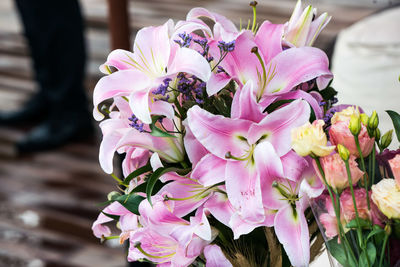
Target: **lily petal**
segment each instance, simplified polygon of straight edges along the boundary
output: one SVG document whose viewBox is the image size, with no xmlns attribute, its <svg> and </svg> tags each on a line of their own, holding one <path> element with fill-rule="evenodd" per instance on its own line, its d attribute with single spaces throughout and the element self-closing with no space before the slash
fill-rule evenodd
<svg viewBox="0 0 400 267">
<path fill-rule="evenodd" d="M 133 92 L 142 90 L 148 87 L 151 83 L 150 79 L 144 74 L 136 70 L 121 70 L 104 77 L 102 77 L 96 85 L 93 94 L 93 104 L 94 106 L 93 115 L 96 120 L 100 120 L 104 118 L 104 116 L 98 109 L 98 105 L 103 101 L 107 99 L 119 96 L 128 96 Z"/>
<path fill-rule="evenodd" d="M 204 248 L 204 255 L 206 259 L 206 267 L 232 267 L 232 264 L 229 262 L 219 246 L 215 245 L 209 245 Z"/>
<path fill-rule="evenodd" d="M 257 123 L 261 121 L 265 116 L 262 112 L 262 107 L 257 102 L 254 95 L 253 90 L 253 83 L 251 80 L 246 83 L 242 89 L 237 91 L 234 96 L 232 104 L 231 113 L 231 118 L 236 119 L 240 119 L 249 120 Z"/>
<path fill-rule="evenodd" d="M 291 149 L 291 129 L 303 125 L 309 120 L 310 112 L 310 108 L 307 102 L 299 99 L 267 115 L 260 123 L 252 125 L 248 133 L 250 143 L 255 143 L 261 139 L 268 141 L 272 144 L 277 154 L 280 156 L 287 154 Z"/>
<path fill-rule="evenodd" d="M 220 115 L 214 115 L 202 109 L 198 106 L 193 106 L 187 113 L 188 124 L 192 132 L 199 142 L 209 151 L 222 159 L 225 159 L 226 153 L 229 152 L 233 155 L 239 157 L 243 155 L 248 147 L 248 143 L 243 138 L 247 138 L 247 132 L 251 124 L 250 121 L 226 118 Z"/>
<path fill-rule="evenodd" d="M 208 154 L 203 157 L 193 169 L 191 176 L 199 181 L 203 185 L 207 187 L 225 181 L 226 160 L 223 160 L 217 157 L 212 154 Z"/>
<path fill-rule="evenodd" d="M 255 223 L 259 223 L 265 220 L 264 210 L 262 200 L 260 184 L 260 178 L 254 166 L 246 166 L 249 162 L 239 161 L 228 161 L 226 168 L 226 187 L 229 199 L 235 209 L 236 209 L 243 220 Z"/>
<path fill-rule="evenodd" d="M 283 245 L 286 252 L 292 265 L 297 267 L 298 266 L 309 266 L 310 252 L 309 234 L 308 225 L 304 215 L 300 208 L 298 206 L 294 207 L 288 203 L 286 206 L 280 209 L 276 215 L 274 224 L 275 232 L 280 243 Z"/>
<path fill-rule="evenodd" d="M 172 63 L 168 67 L 168 75 L 175 74 L 181 72 L 185 72 L 194 75 L 198 78 L 207 83 L 211 75 L 211 69 L 209 64 L 207 60 L 196 51 L 195 50 L 183 47 L 183 48 L 178 49 L 174 57 Z"/>
<path fill-rule="evenodd" d="M 122 49 L 116 49 L 111 52 L 108 56 L 106 62 L 99 67 L 100 71 L 105 74 L 110 74 L 110 71 L 109 66 L 111 66 L 119 70 L 123 70 L 136 68 L 135 67 L 135 63 L 132 61 L 133 57 L 133 53 L 130 52 Z"/>
<path fill-rule="evenodd" d="M 258 48 L 262 53 L 265 64 L 266 63 L 270 62 L 273 57 L 282 52 L 282 39 L 284 31 L 284 24 L 274 24 L 268 21 L 264 21 L 257 32 L 255 39 L 255 41 L 257 44 Z"/>
<path fill-rule="evenodd" d="M 291 48 L 282 52 L 273 58 L 266 66 L 266 71 L 270 70 L 267 79 L 271 80 L 267 84 L 263 95 L 267 94 L 284 93 L 289 91 L 297 85 L 303 82 L 309 81 L 315 78 L 324 77 L 317 86 L 323 86 L 326 81 L 332 78 L 332 74 L 329 69 L 329 63 L 326 54 L 320 49 L 312 47 L 302 47 L 300 48 Z"/>
</svg>

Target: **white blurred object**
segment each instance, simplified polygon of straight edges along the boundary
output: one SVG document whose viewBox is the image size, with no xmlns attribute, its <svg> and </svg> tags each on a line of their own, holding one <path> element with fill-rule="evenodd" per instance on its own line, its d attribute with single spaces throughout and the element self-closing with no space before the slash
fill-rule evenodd
<svg viewBox="0 0 400 267">
<path fill-rule="evenodd" d="M 27 266 L 28 267 L 44 267 L 46 266 L 44 262 L 42 260 L 38 259 L 34 259 L 28 263 Z"/>
<path fill-rule="evenodd" d="M 40 220 L 40 219 L 39 215 L 35 212 L 31 210 L 28 210 L 18 215 L 18 218 L 27 226 L 31 227 L 35 227 L 39 226 Z"/>
<path fill-rule="evenodd" d="M 333 87 L 339 92 L 338 98 L 341 104 L 353 104 L 361 106 L 369 116 L 374 109 L 378 112 L 380 122 L 379 126 L 382 135 L 388 130 L 394 128 L 391 121 L 385 110 L 393 110 L 400 113 L 400 84 L 399 80 L 400 70 L 400 7 L 395 7 L 368 17 L 356 23 L 350 27 L 342 31 L 338 36 L 332 60 L 334 77 Z M 393 137 L 393 141 L 390 148 L 395 149 L 400 147 L 394 132 Z"/>
</svg>

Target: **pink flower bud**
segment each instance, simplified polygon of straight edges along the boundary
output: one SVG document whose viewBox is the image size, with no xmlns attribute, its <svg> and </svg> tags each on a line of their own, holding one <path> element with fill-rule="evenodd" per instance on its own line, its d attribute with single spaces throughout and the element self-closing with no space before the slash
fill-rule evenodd
<svg viewBox="0 0 400 267">
<path fill-rule="evenodd" d="M 398 186 L 400 187 L 400 154 L 397 154 L 394 158 L 388 161 L 393 173 L 395 179 Z"/>
<path fill-rule="evenodd" d="M 349 186 L 347 173 L 345 163 L 341 158 L 339 154 L 336 153 L 325 157 L 320 158 L 321 165 L 325 174 L 326 182 L 333 188 L 340 191 L 344 189 Z M 363 176 L 363 172 L 358 168 L 358 165 L 355 160 L 355 156 L 351 155 L 349 161 L 350 168 L 352 181 L 353 184 L 357 183 L 362 176 Z M 313 162 L 315 170 L 322 181 L 324 181 L 319 171 L 315 162 Z"/>
<path fill-rule="evenodd" d="M 336 121 L 331 127 L 329 131 L 331 144 L 335 145 L 342 144 L 349 150 L 352 155 L 359 157 L 359 155 L 354 138 L 354 137 L 349 128 L 349 121 Z M 367 131 L 365 125 L 361 124 L 361 130 L 358 136 L 363 157 L 366 157 L 371 151 L 373 147 L 374 143 L 374 138 L 370 138 Z"/>
</svg>

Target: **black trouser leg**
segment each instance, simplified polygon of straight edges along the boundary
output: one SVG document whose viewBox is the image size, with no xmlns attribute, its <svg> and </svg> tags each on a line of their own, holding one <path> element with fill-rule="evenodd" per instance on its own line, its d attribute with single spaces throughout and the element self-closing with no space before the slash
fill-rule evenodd
<svg viewBox="0 0 400 267">
<path fill-rule="evenodd" d="M 40 93 L 47 101 L 51 113 L 69 113 L 86 111 L 87 105 L 87 100 L 83 84 L 86 57 L 85 44 L 83 34 L 84 24 L 78 1 L 74 0 L 15 0 L 24 26 L 25 32 L 30 48 L 35 72 L 35 76 L 40 88 Z"/>
</svg>

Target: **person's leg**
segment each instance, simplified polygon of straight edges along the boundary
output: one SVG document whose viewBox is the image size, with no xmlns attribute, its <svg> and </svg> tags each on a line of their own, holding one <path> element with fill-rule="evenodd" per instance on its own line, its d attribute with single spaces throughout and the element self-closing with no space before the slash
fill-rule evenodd
<svg viewBox="0 0 400 267">
<path fill-rule="evenodd" d="M 21 151 L 34 151 L 54 147 L 68 141 L 81 131 L 85 131 L 91 128 L 87 99 L 83 85 L 86 56 L 85 45 L 83 33 L 84 26 L 78 0 L 63 0 L 59 1 L 47 0 L 16 0 L 30 48 L 35 72 L 35 77 L 40 89 L 39 94 L 44 101 L 49 114 L 45 122 L 35 129 L 23 140 L 17 145 Z"/>
</svg>

